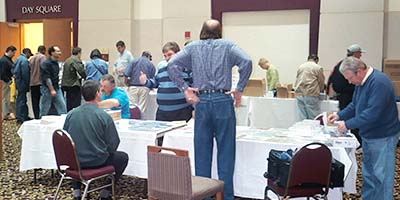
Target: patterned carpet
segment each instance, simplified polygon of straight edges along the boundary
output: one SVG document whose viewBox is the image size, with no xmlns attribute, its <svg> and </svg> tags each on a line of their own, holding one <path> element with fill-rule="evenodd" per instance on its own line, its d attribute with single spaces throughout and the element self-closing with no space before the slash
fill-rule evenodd
<svg viewBox="0 0 400 200">
<path fill-rule="evenodd" d="M 0 163 L 0 199 L 5 200 L 13 199 L 26 200 L 52 199 L 54 193 L 56 189 L 59 177 L 52 177 L 52 170 L 39 170 L 37 173 L 37 183 L 35 184 L 33 180 L 33 169 L 26 172 L 19 172 L 19 165 L 21 145 L 21 140 L 17 134 L 18 126 L 15 121 L 5 121 L 3 124 L 3 139 L 4 159 Z M 146 180 L 128 176 L 123 176 L 116 188 L 117 199 L 138 200 L 147 198 Z M 400 199 L 399 193 L 400 189 L 399 180 L 399 168 L 400 148 L 397 151 L 396 177 L 395 184 L 395 195 L 394 199 Z M 343 199 L 350 200 L 360 199 L 361 173 L 359 169 L 358 173 L 357 188 L 357 194 L 345 194 Z M 72 199 L 72 190 L 68 184 L 63 186 L 60 195 L 60 199 Z M 99 199 L 98 195 L 95 191 L 90 197 L 90 199 Z M 357 154 L 358 161 L 360 161 L 360 154 Z M 237 198 L 237 200 L 247 200 L 243 198 Z"/>
</svg>

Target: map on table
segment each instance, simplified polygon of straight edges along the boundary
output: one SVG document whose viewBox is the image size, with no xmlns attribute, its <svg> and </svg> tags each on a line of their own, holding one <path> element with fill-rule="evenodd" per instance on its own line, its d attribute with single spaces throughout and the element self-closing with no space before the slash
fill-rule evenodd
<svg viewBox="0 0 400 200">
<path fill-rule="evenodd" d="M 145 132 L 154 132 L 159 133 L 168 131 L 176 128 L 181 127 L 186 125 L 186 123 L 181 121 L 171 122 L 160 121 L 140 120 L 121 120 L 116 122 L 116 126 L 117 125 L 119 129 L 127 129 L 132 131 Z"/>
</svg>

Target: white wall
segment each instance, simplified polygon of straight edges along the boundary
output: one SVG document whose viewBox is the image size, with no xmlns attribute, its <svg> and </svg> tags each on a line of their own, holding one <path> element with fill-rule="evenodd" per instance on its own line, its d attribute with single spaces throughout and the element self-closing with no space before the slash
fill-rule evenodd
<svg viewBox="0 0 400 200">
<path fill-rule="evenodd" d="M 307 58 L 309 50 L 309 10 L 294 10 L 290 11 L 271 11 L 249 12 L 236 12 L 223 14 L 223 37 L 232 41 L 240 46 L 243 50 L 249 54 L 253 61 L 253 70 L 252 77 L 257 78 L 265 78 L 265 72 L 258 65 L 258 61 L 261 57 L 265 57 L 278 68 L 281 83 L 294 83 L 296 78 L 296 74 L 298 66 L 305 62 Z"/>
<path fill-rule="evenodd" d="M 383 0 L 355 0 L 351 1 L 343 0 L 325 0 L 321 2 L 320 26 L 319 33 L 319 51 L 320 63 L 324 68 L 327 76 L 329 72 L 337 62 L 346 56 L 346 51 L 347 47 L 354 43 L 360 44 L 363 49 L 367 50 L 367 53 L 363 54 L 362 59 L 368 64 L 380 70 L 382 69 L 383 43 L 384 15 L 384 4 Z"/>
<path fill-rule="evenodd" d="M 0 0 L 0 22 L 5 22 L 6 20 L 6 16 L 5 9 L 6 11 L 5 6 L 5 0 Z"/>
<path fill-rule="evenodd" d="M 128 0 L 120 0 L 116 3 L 112 1 L 104 0 L 86 0 L 82 1 L 79 1 L 79 17 L 78 44 L 82 49 L 82 58 L 85 60 L 89 60 L 89 54 L 94 48 L 105 49 L 109 52 L 110 67 L 113 64 L 118 55 L 115 45 L 118 40 L 123 40 L 129 50 L 132 48 L 132 36 L 131 32 L 133 7 L 132 1 Z M 113 8 L 111 9 L 103 9 L 105 8 Z"/>
<path fill-rule="evenodd" d="M 384 38 L 386 46 L 386 53 L 385 58 L 388 59 L 400 59 L 400 36 L 399 38 L 400 32 L 400 1 L 398 0 L 389 0 L 388 3 L 388 10 L 385 12 L 386 16 L 386 23 L 385 23 L 387 26 L 385 30 L 385 38 Z"/>
</svg>

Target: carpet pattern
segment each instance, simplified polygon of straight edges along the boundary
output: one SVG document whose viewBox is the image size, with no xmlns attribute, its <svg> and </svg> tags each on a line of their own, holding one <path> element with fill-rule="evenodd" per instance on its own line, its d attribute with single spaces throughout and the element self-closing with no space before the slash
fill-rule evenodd
<svg viewBox="0 0 400 200">
<path fill-rule="evenodd" d="M 4 159 L 0 163 L 0 199 L 5 200 L 17 199 L 20 200 L 27 200 L 52 199 L 57 187 L 59 176 L 53 176 L 51 170 L 41 170 L 37 171 L 37 182 L 34 184 L 33 175 L 33 170 L 29 170 L 25 172 L 19 172 L 19 167 L 21 144 L 21 140 L 17 133 L 19 126 L 15 121 L 3 121 L 3 151 Z M 130 176 L 123 175 L 116 187 L 116 199 L 136 200 L 147 199 L 147 195 L 146 180 Z M 353 200 L 360 199 L 360 190 L 362 182 L 360 166 L 361 153 L 357 153 L 357 158 L 359 166 L 357 184 L 357 194 L 344 194 L 343 200 Z M 398 148 L 397 152 L 396 167 L 395 190 L 394 199 L 400 199 L 399 193 L 400 189 L 399 175 L 400 171 L 399 166 L 400 151 Z M 72 199 L 72 188 L 67 184 L 61 188 L 59 199 Z M 90 194 L 90 199 L 98 199 L 98 192 L 94 192 Z M 244 198 L 236 198 L 236 200 L 249 200 Z"/>
</svg>

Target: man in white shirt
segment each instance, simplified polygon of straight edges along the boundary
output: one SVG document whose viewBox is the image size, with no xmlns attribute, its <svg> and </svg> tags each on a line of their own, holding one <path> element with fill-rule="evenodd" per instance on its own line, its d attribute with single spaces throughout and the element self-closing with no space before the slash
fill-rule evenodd
<svg viewBox="0 0 400 200">
<path fill-rule="evenodd" d="M 134 59 L 130 51 L 127 50 L 124 42 L 122 41 L 118 41 L 116 44 L 117 51 L 119 52 L 119 56 L 115 62 L 114 65 L 114 71 L 116 78 L 116 83 L 118 87 L 122 87 L 125 86 L 124 81 L 125 81 L 124 74 L 125 69 L 132 60 Z"/>
</svg>

